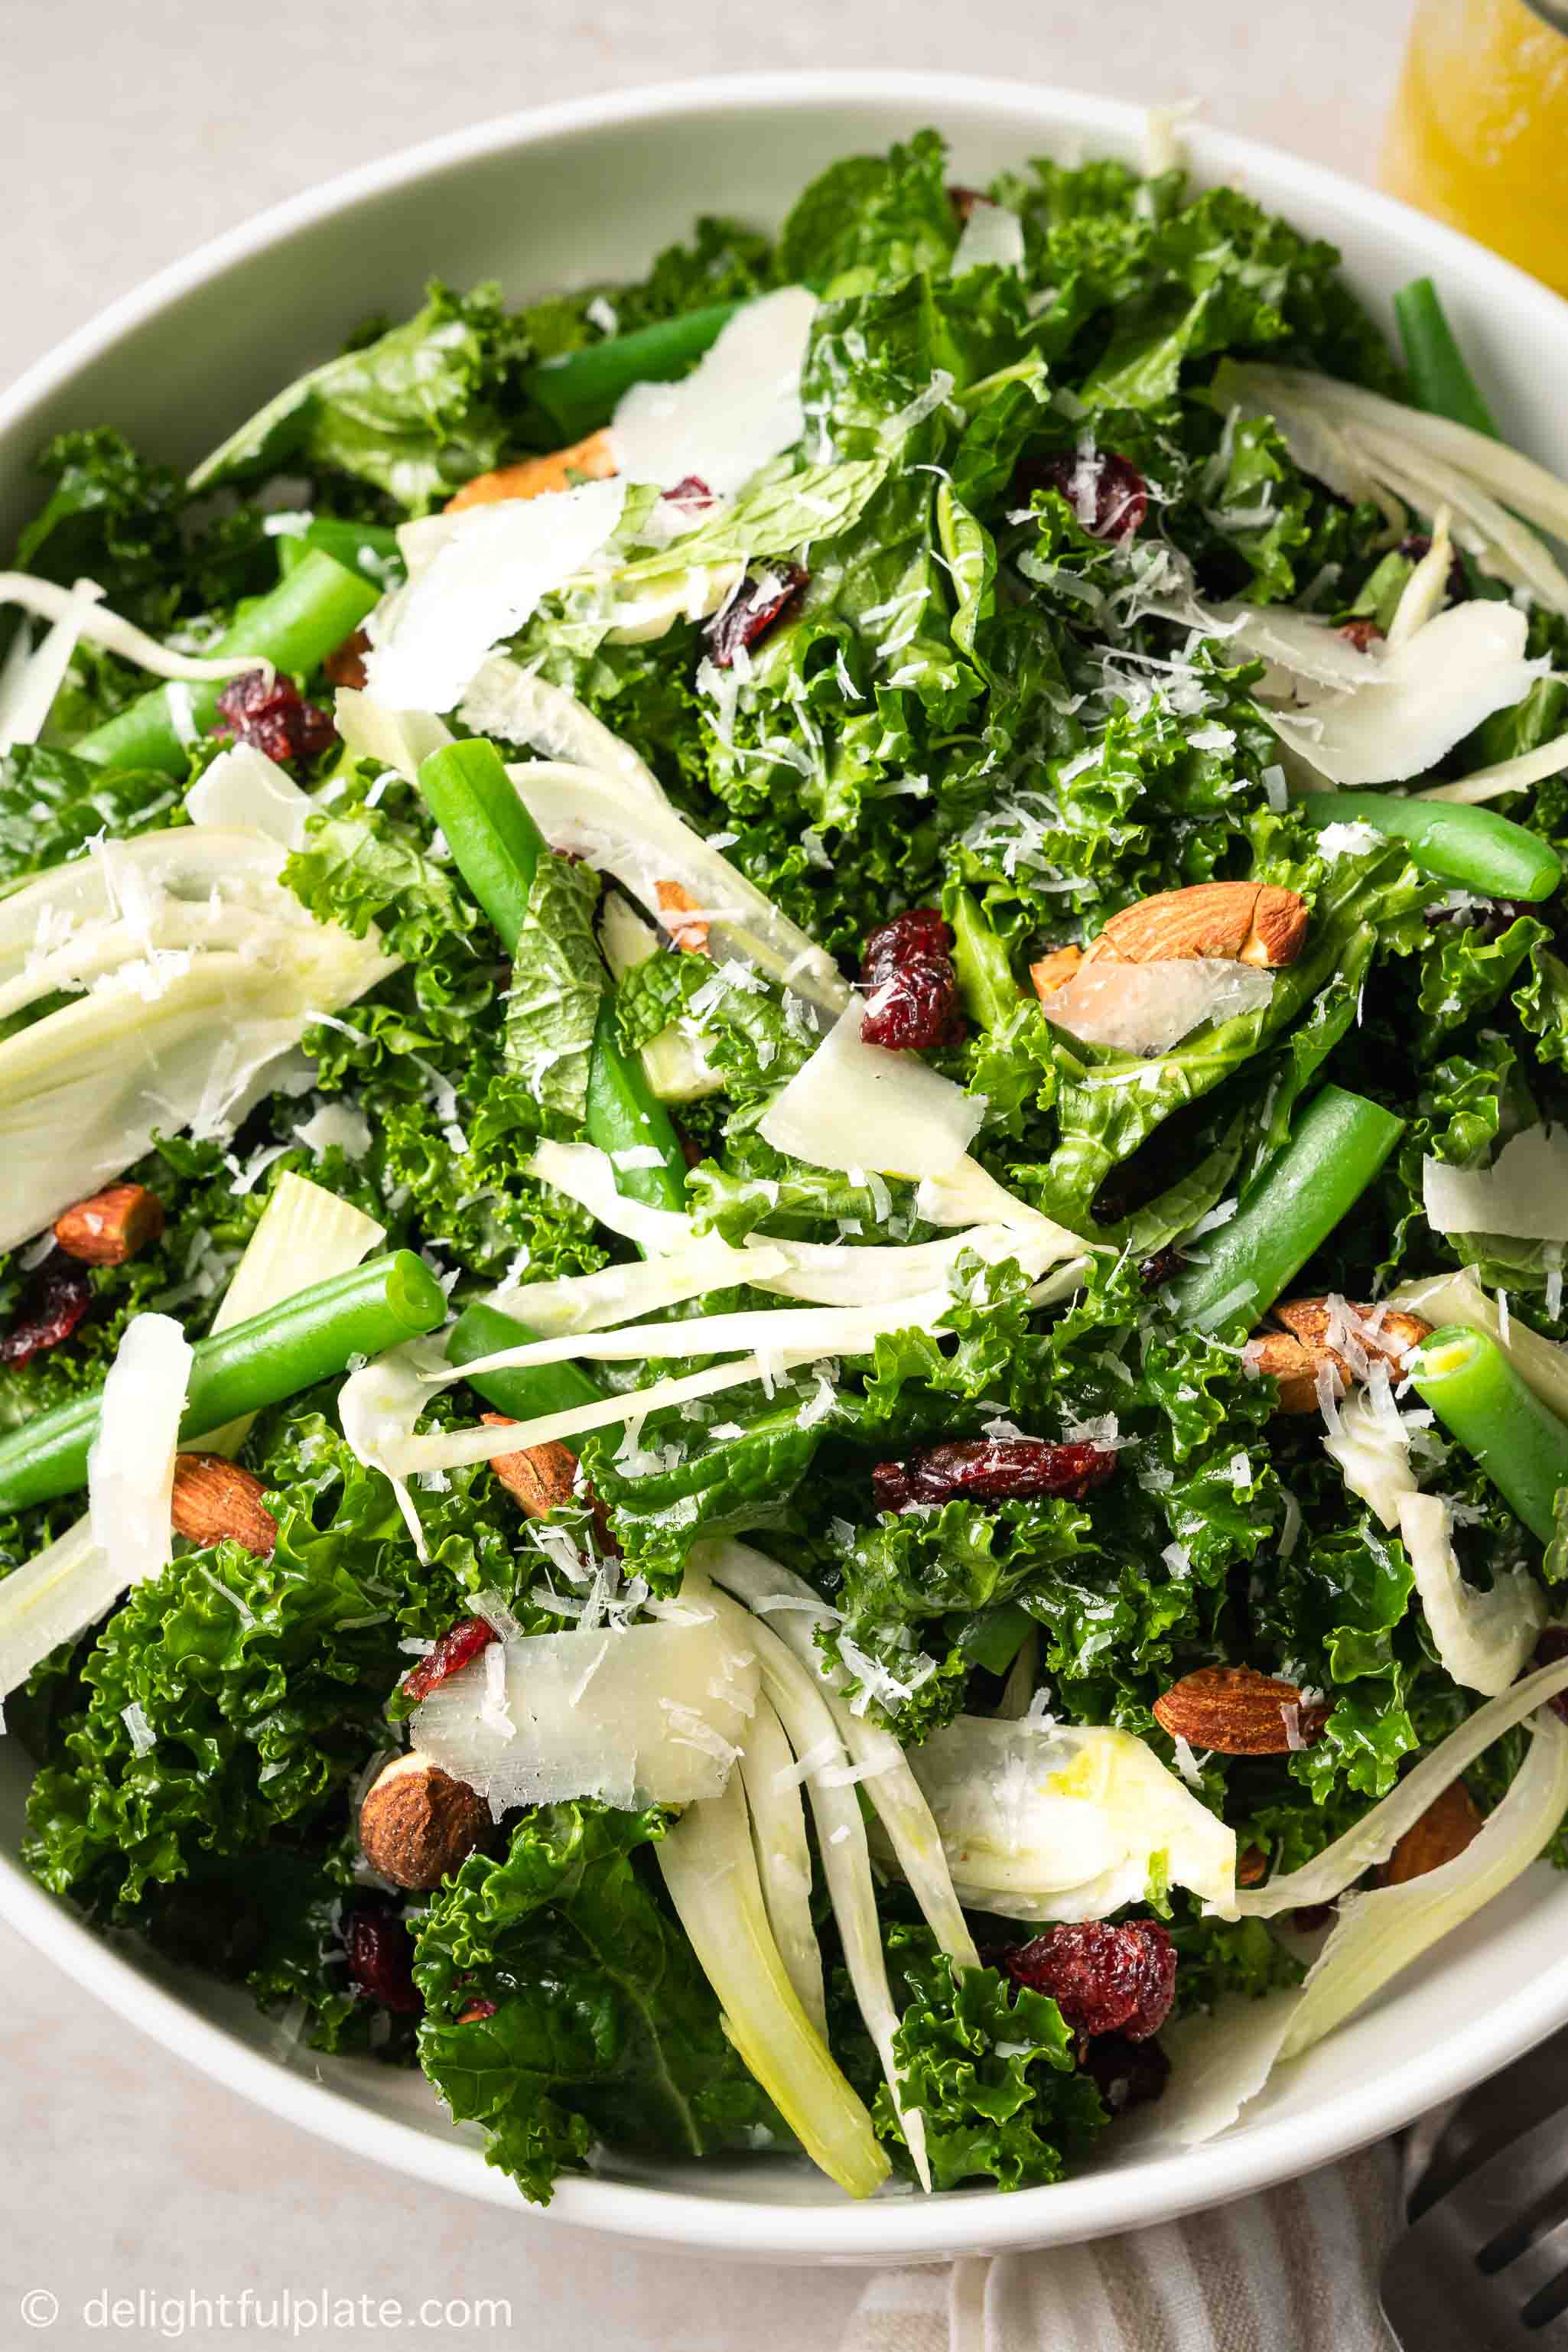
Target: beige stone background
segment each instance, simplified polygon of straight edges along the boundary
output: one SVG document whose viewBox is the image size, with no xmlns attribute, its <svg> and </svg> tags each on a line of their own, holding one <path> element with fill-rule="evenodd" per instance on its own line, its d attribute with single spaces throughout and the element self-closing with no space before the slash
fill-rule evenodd
<svg viewBox="0 0 1568 2352">
<path fill-rule="evenodd" d="M 681 1 L 362 0 L 351 10 L 304 0 L 0 0 L 0 381 L 152 271 L 260 208 L 396 147 L 514 108 L 692 74 L 840 66 L 967 70 L 1080 86 L 1147 100 L 1196 99 L 1207 121 L 1279 143 L 1357 177 L 1370 177 L 1404 37 L 1406 0 L 798 0 L 784 7 Z M 306 2332 L 294 2340 L 310 2347 L 540 2346 L 624 2352 L 814 2352 L 835 2344 L 859 2290 L 853 2272 L 729 2267 L 635 2252 L 413 2186 L 270 2120 L 137 2036 L 0 1926 L 0 2347 L 174 2342 L 174 2315 L 108 2331 L 83 2313 L 89 2295 L 331 2289 L 343 2295 L 484 2294 L 510 2301 L 511 2326 Z M 276 2333 L 201 2331 L 185 2338 L 210 2351 L 280 2343 Z M 58 2322 L 29 2331 L 20 2300 L 40 2286 L 61 2299 Z"/>
</svg>

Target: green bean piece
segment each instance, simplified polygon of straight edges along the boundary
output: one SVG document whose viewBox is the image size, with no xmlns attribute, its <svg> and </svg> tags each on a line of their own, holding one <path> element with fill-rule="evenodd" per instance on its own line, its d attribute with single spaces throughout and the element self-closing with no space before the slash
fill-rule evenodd
<svg viewBox="0 0 1568 2352">
<path fill-rule="evenodd" d="M 1456 1441 L 1472 1455 L 1521 1520 L 1545 1544 L 1555 1535 L 1555 1498 L 1568 1485 L 1568 1427 L 1527 1385 L 1503 1349 L 1489 1337 L 1466 1325 L 1444 1326 L 1423 1340 L 1408 1365 L 1414 1387 Z"/>
<path fill-rule="evenodd" d="M 316 517 L 301 530 L 279 534 L 277 545 L 280 568 L 285 573 L 299 567 L 312 551 L 325 552 L 348 570 L 360 572 L 383 590 L 403 578 L 405 568 L 395 530 L 389 527 L 345 520 L 330 517 Z"/>
<path fill-rule="evenodd" d="M 383 1255 L 195 1344 L 180 1435 L 184 1440 L 282 1401 L 346 1370 L 354 1358 L 370 1358 L 437 1328 L 446 1317 L 446 1301 L 439 1285 L 414 1252 L 399 1251 Z M 89 1450 L 97 1433 L 101 1402 L 101 1388 L 31 1421 L 0 1441 L 0 1509 L 18 1509 L 69 1493 L 86 1484 Z"/>
<path fill-rule="evenodd" d="M 587 346 L 558 360 L 541 362 L 524 373 L 523 387 L 565 442 L 572 442 L 608 423 L 622 394 L 639 381 L 668 381 L 685 373 L 710 347 L 742 304 L 736 302 L 708 307 Z"/>
<path fill-rule="evenodd" d="M 1179 1315 L 1204 1331 L 1249 1327 L 1280 1297 L 1301 1266 L 1341 1222 L 1371 1182 L 1404 1132 L 1404 1121 L 1368 1099 L 1327 1084 L 1300 1115 L 1288 1140 L 1246 1187 L 1234 1217 L 1205 1237 L 1205 1263 L 1193 1265 L 1171 1286 Z"/>
<path fill-rule="evenodd" d="M 1424 276 L 1396 292 L 1394 307 L 1409 375 L 1419 408 L 1497 439 L 1500 437 L 1495 421 L 1473 380 L 1431 278 Z"/>
<path fill-rule="evenodd" d="M 421 762 L 417 786 L 442 832 L 459 871 L 497 930 L 509 955 L 516 951 L 538 863 L 548 846 L 510 780 L 500 754 L 489 742 L 478 739 L 443 747 Z"/>
<path fill-rule="evenodd" d="M 1023 999 L 1005 946 L 991 928 L 971 890 L 960 887 L 953 896 L 951 921 L 954 940 L 953 961 L 965 1012 L 977 1025 L 992 1032 L 1003 1026 Z"/>
<path fill-rule="evenodd" d="M 1296 813 L 1318 826 L 1360 821 L 1405 842 L 1416 867 L 1486 897 L 1543 900 L 1557 889 L 1563 879 L 1563 864 L 1546 842 L 1510 820 L 1485 808 L 1371 792 L 1336 791 L 1305 794 L 1296 804 Z"/>
<path fill-rule="evenodd" d="M 599 1401 L 603 1392 L 576 1363 L 567 1362 L 495 1370 L 477 1375 L 469 1383 L 486 1402 L 512 1420 L 523 1421 Z M 448 1335 L 446 1352 L 448 1362 L 458 1366 L 531 1342 L 539 1336 L 511 1315 L 481 1300 L 464 1307 Z"/>
<path fill-rule="evenodd" d="M 611 1157 L 617 1190 L 627 1197 L 653 1207 L 685 1211 L 687 1160 L 667 1109 L 651 1089 L 639 1055 L 623 1053 L 617 1032 L 613 997 L 607 994 L 599 1010 L 588 1076 L 585 1125 L 587 1139 Z M 651 1145 L 659 1154 L 658 1165 L 624 1166 L 615 1155 Z"/>
<path fill-rule="evenodd" d="M 321 550 L 313 550 L 266 594 L 247 605 L 210 649 L 212 656 L 246 653 L 288 674 L 308 674 L 357 629 L 384 593 L 379 583 L 348 569 Z M 81 738 L 72 749 L 83 760 L 117 767 L 160 769 L 177 776 L 185 773 L 189 742 L 209 730 L 226 680 L 207 679 L 164 685 L 142 696 L 118 715 Z"/>
</svg>

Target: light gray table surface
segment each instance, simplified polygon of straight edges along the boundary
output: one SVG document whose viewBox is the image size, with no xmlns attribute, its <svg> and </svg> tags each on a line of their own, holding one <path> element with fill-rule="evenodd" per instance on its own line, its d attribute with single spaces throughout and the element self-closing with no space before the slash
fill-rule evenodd
<svg viewBox="0 0 1568 2352">
<path fill-rule="evenodd" d="M 1069 84 L 1147 100 L 1197 100 L 1206 121 L 1279 143 L 1358 177 L 1371 177 L 1408 13 L 1403 0 L 1192 0 L 1182 9 L 1132 0 L 1071 7 L 1042 1 L 799 0 L 788 10 L 665 0 L 539 8 L 523 0 L 370 0 L 352 12 L 299 0 L 243 8 L 236 1 L 0 0 L 0 88 L 6 97 L 0 175 L 6 298 L 0 305 L 0 379 L 5 380 L 153 270 L 264 206 L 396 147 L 514 108 L 692 74 L 838 66 L 946 68 Z M 417 2187 L 295 2133 L 143 2042 L 0 1926 L 0 2111 L 8 2225 L 0 2234 L 0 2346 L 174 2342 L 181 2314 L 146 2300 L 130 2326 L 105 2326 L 91 2297 L 308 2294 L 491 2296 L 510 2305 L 510 2319 L 402 2334 L 409 2344 L 588 2345 L 613 2352 L 732 2352 L 836 2344 L 859 2292 L 852 2271 L 721 2266 L 641 2252 Z M 378 2346 L 399 2340 L 374 2324 L 306 2330 L 292 2340 L 309 2347 Z M 184 2340 L 212 2347 L 286 2342 L 275 2331 L 191 2326 Z M 29 2331 L 21 2301 L 39 2288 L 59 2299 L 58 2319 Z"/>
</svg>

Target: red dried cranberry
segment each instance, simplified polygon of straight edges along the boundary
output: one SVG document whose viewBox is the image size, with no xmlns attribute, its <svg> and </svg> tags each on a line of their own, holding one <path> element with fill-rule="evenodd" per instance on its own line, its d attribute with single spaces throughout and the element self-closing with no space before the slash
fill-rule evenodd
<svg viewBox="0 0 1568 2352">
<path fill-rule="evenodd" d="M 466 1666 L 499 1636 L 487 1622 L 472 1617 L 458 1620 L 437 1643 L 433 1650 L 405 1677 L 401 1692 L 405 1698 L 417 1702 L 425 1700 L 438 1685 Z"/>
<path fill-rule="evenodd" d="M 747 575 L 728 603 L 709 621 L 704 631 L 712 661 L 719 668 L 731 666 L 738 651 L 753 647 L 800 600 L 810 576 L 799 564 L 788 562 L 771 566 L 757 576 Z"/>
<path fill-rule="evenodd" d="M 1376 622 L 1369 617 L 1354 617 L 1339 627 L 1338 634 L 1359 651 L 1367 652 L 1373 643 L 1384 640 L 1385 633 Z"/>
<path fill-rule="evenodd" d="M 1536 1669 L 1560 1663 L 1568 1656 L 1568 1626 L 1548 1625 L 1540 1634 L 1533 1654 L 1532 1666 Z M 1568 1724 L 1568 1689 L 1552 1696 L 1546 1704 L 1563 1721 Z"/>
<path fill-rule="evenodd" d="M 1054 1998 L 1068 2027 L 1086 2035 L 1121 2033 L 1129 2042 L 1142 2042 L 1159 2030 L 1173 2005 L 1177 1954 L 1167 1931 L 1154 1920 L 1141 1920 L 1117 1926 L 1093 1921 L 1060 1925 L 1004 1955 L 1003 1969 L 1014 1983 Z"/>
<path fill-rule="evenodd" d="M 1317 1905 L 1298 1906 L 1289 1914 L 1290 1924 L 1299 1934 L 1306 1936 L 1321 1933 L 1332 1924 L 1337 1916 L 1336 1906 L 1331 1902 Z"/>
<path fill-rule="evenodd" d="M 661 494 L 663 502 L 674 504 L 690 511 L 700 511 L 717 503 L 714 494 L 700 477 L 689 475 Z"/>
<path fill-rule="evenodd" d="M 1033 1438 L 954 1441 L 927 1448 L 903 1461 L 874 1465 L 871 1475 L 873 1497 L 878 1508 L 898 1510 L 918 1503 L 940 1504 L 954 1497 L 992 1500 L 1040 1496 L 1065 1496 L 1080 1500 L 1111 1476 L 1117 1461 L 1114 1450 L 1082 1442 L 1057 1443 Z"/>
<path fill-rule="evenodd" d="M 417 2013 L 424 2006 L 412 1977 L 413 1945 L 405 1924 L 390 1903 L 363 1900 L 344 1917 L 343 1933 L 349 1976 L 359 1992 L 388 2010 L 401 2013 Z"/>
<path fill-rule="evenodd" d="M 0 1336 L 0 1366 L 23 1366 L 38 1353 L 58 1344 L 72 1335 L 86 1315 L 93 1299 L 93 1286 L 87 1268 L 58 1254 L 46 1264 L 28 1286 L 7 1328 Z"/>
<path fill-rule="evenodd" d="M 1160 2098 L 1171 2074 L 1171 2063 L 1156 2040 L 1134 2041 L 1121 2032 L 1084 2038 L 1079 2049 L 1079 2069 L 1092 2079 L 1108 2111 L 1113 2116 Z"/>
<path fill-rule="evenodd" d="M 1157 1288 L 1171 1281 L 1185 1267 L 1187 1261 L 1184 1252 L 1173 1247 L 1166 1247 L 1142 1261 L 1138 1269 L 1140 1280 L 1145 1288 Z"/>
<path fill-rule="evenodd" d="M 457 2021 L 459 2025 L 483 2021 L 497 2014 L 497 2004 L 488 1998 L 480 1996 L 469 2000 L 458 2014 Z"/>
<path fill-rule="evenodd" d="M 1462 560 L 1457 551 L 1451 557 L 1446 582 L 1446 596 L 1450 603 L 1465 600 L 1468 594 L 1468 585 Z M 1429 553 L 1433 543 L 1430 535 L 1423 533 L 1406 534 L 1399 544 L 1397 552 L 1414 564 L 1420 562 Z"/>
<path fill-rule="evenodd" d="M 1037 488 L 1054 488 L 1064 498 L 1087 532 L 1101 540 L 1122 542 L 1135 534 L 1145 520 L 1149 496 L 1143 478 L 1131 461 L 1116 453 L 1087 451 L 1024 461 L 1015 477 L 1015 490 L 1025 499 Z"/>
<path fill-rule="evenodd" d="M 860 980 L 869 995 L 861 1027 L 866 1041 L 883 1047 L 920 1049 L 958 1043 L 965 1033 L 952 952 L 952 934 L 937 910 L 918 907 L 894 918 L 871 931 L 863 949 Z"/>
<path fill-rule="evenodd" d="M 263 670 L 246 672 L 225 688 L 217 701 L 219 719 L 212 732 L 254 747 L 277 761 L 313 758 L 325 751 L 337 738 L 332 719 L 318 707 L 305 702 L 291 681 L 279 672 L 268 681 Z"/>
</svg>

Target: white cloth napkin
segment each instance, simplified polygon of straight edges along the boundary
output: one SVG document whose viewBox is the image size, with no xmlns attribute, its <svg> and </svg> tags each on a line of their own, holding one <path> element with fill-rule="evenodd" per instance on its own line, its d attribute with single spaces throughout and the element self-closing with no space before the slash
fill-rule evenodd
<svg viewBox="0 0 1568 2352">
<path fill-rule="evenodd" d="M 867 2289 L 844 2340 L 843 2352 L 1391 2352 L 1393 2341 L 1377 2309 L 1377 2278 L 1399 2207 L 1400 2161 L 1394 2145 L 1385 2143 L 1263 2194 L 1152 2229 L 1088 2244 L 879 2273 Z"/>
</svg>

